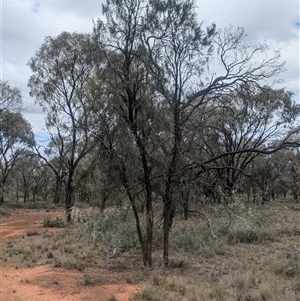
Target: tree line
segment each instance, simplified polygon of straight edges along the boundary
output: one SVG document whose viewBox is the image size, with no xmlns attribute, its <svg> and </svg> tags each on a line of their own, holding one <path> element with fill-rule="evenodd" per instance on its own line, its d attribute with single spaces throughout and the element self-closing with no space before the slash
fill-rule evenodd
<svg viewBox="0 0 300 301">
<path fill-rule="evenodd" d="M 32 73 L 28 82 L 30 94 L 45 111 L 45 130 L 49 138 L 48 145 L 37 145 L 30 127 L 20 113 L 20 91 L 1 81 L 1 173 L 2 193 L 5 186 L 11 186 L 16 193 L 23 192 L 23 201 L 27 200 L 31 192 L 33 198 L 51 199 L 56 204 L 64 202 L 67 220 L 70 221 L 75 199 L 95 203 L 103 210 L 111 204 L 129 204 L 133 212 L 144 265 L 151 267 L 154 217 L 159 209 L 162 217 L 164 263 L 169 264 L 169 236 L 174 217 L 181 213 L 187 218 L 205 204 L 228 204 L 238 195 L 243 196 L 243 201 L 264 204 L 279 195 L 290 192 L 298 202 L 299 126 L 299 106 L 293 99 L 293 93 L 277 87 L 284 67 L 277 50 L 272 55 L 265 41 L 253 46 L 246 43 L 244 30 L 240 28 L 218 29 L 215 24 L 206 27 L 198 21 L 194 0 L 141 0 L 109 0 L 103 7 L 104 18 L 95 22 L 91 33 L 62 33 L 56 37 L 47 37 L 28 63 Z"/>
</svg>

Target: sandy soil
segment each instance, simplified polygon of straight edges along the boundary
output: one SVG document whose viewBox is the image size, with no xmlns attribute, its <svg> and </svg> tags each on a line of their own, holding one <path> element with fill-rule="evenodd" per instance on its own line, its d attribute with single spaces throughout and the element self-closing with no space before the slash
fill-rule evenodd
<svg viewBox="0 0 300 301">
<path fill-rule="evenodd" d="M 31 268 L 22 267 L 15 263 L 0 262 L 0 300 L 7 301 L 56 301 L 54 300 L 79 301 L 87 300 L 94 301 L 108 301 L 114 295 L 118 301 L 129 301 L 137 290 L 137 286 L 125 282 L 125 280 L 119 279 L 117 272 L 114 272 L 103 269 L 90 269 L 89 273 L 96 273 L 97 277 L 105 279 L 105 284 L 84 285 L 82 272 L 59 268 L 55 268 L 50 265 L 42 265 Z M 43 220 L 47 217 L 63 217 L 63 212 L 49 212 L 33 210 L 24 211 L 16 210 L 9 219 L 0 220 L 0 245 L 8 241 L 13 239 L 17 236 L 23 236 L 29 231 L 46 231 L 43 227 Z M 60 231 L 56 229 L 50 229 L 47 231 Z"/>
</svg>

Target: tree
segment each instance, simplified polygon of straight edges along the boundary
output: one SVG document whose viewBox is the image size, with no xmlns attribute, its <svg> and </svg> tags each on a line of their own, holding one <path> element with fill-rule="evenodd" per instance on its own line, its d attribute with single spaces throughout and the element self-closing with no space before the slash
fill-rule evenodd
<svg viewBox="0 0 300 301">
<path fill-rule="evenodd" d="M 65 142 L 63 138 L 60 134 L 60 130 L 61 129 L 57 128 L 57 132 L 54 136 L 51 132 L 49 132 L 50 140 L 49 145 L 41 147 L 43 146 L 36 147 L 36 151 L 37 155 L 41 158 L 54 174 L 55 176 L 55 180 L 53 198 L 53 204 L 59 204 L 61 200 L 63 185 L 63 181 L 67 174 L 67 167 L 68 149 L 65 145 Z"/>
<path fill-rule="evenodd" d="M 213 169 L 214 178 L 216 179 L 226 198 L 230 200 L 233 191 L 239 189 L 236 186 L 241 176 L 247 176 L 247 169 L 248 165 L 257 159 L 261 151 L 267 150 L 272 151 L 273 145 L 277 145 L 278 139 L 283 133 L 287 132 L 286 128 L 293 125 L 299 115 L 300 109 L 299 105 L 294 102 L 292 98 L 292 93 L 287 92 L 283 89 L 274 89 L 264 86 L 257 89 L 241 86 L 238 90 L 233 93 L 223 97 L 219 103 L 208 106 L 207 121 L 204 127 L 199 131 L 204 131 L 199 137 L 206 137 L 206 139 L 200 138 L 202 142 L 198 151 L 203 153 L 202 156 L 208 160 L 215 158 L 206 169 Z M 252 153 L 251 149 L 256 151 Z"/>
<path fill-rule="evenodd" d="M 144 2 L 134 0 L 127 0 L 123 1 L 109 1 L 102 7 L 107 20 L 106 24 L 99 22 L 94 31 L 99 43 L 104 46 L 106 67 L 105 72 L 105 82 L 110 99 L 113 103 L 111 108 L 113 112 L 107 116 L 115 115 L 116 122 L 107 122 L 113 135 L 106 135 L 107 139 L 102 139 L 104 149 L 116 160 L 118 169 L 122 183 L 130 201 L 135 217 L 138 236 L 142 251 L 144 265 L 152 265 L 153 214 L 153 199 L 151 183 L 151 171 L 148 145 L 151 132 L 150 124 L 153 120 L 155 107 L 151 100 L 151 93 L 146 86 L 148 79 L 146 67 L 142 60 L 143 53 L 140 47 L 140 33 L 141 19 L 145 12 Z M 143 236 L 136 201 L 137 194 L 141 185 L 145 197 L 146 219 L 146 237 Z M 116 146 L 114 136 L 120 137 Z M 115 132 L 115 125 L 118 127 Z"/>
<path fill-rule="evenodd" d="M 215 134 L 212 110 L 222 107 L 226 97 L 248 91 L 243 101 L 249 101 L 246 96 L 253 95 L 257 98 L 256 103 L 264 103 L 263 94 L 259 95 L 260 91 L 269 91 L 265 86 L 268 81 L 279 75 L 283 68 L 283 64 L 279 62 L 280 54 L 276 51 L 273 56 L 267 55 L 268 47 L 265 42 L 254 46 L 245 45 L 245 35 L 243 29 L 239 28 L 235 31 L 231 28 L 217 31 L 215 25 L 205 28 L 197 21 L 194 1 L 167 0 L 163 1 L 146 1 L 125 0 L 121 1 L 108 1 L 103 10 L 107 23 L 99 21 L 94 30 L 95 36 L 104 51 L 106 66 L 99 79 L 104 79 L 111 107 L 109 137 L 120 136 L 117 144 L 113 138 L 110 143 L 103 138 L 103 147 L 117 160 L 123 183 L 135 213 L 138 234 L 142 248 L 144 264 L 151 265 L 153 214 L 152 206 L 154 197 L 159 197 L 163 204 L 164 262 L 168 266 L 169 258 L 169 235 L 181 191 L 182 183 L 190 183 L 197 175 L 220 167 L 216 163 L 233 155 L 244 154 L 272 153 L 286 147 L 299 145 L 293 139 L 299 128 L 294 128 L 286 132 L 270 145 L 251 145 L 250 149 L 246 144 L 235 150 L 226 150 L 220 141 L 215 141 L 220 152 L 203 156 L 206 138 Z M 136 199 L 137 195 L 144 195 L 146 211 L 146 240 L 142 235 L 136 210 Z M 284 114 L 285 110 L 280 104 L 277 109 Z M 218 68 L 213 64 L 214 60 L 219 62 Z"/>
<path fill-rule="evenodd" d="M 107 68 L 108 77 L 107 84 L 111 87 L 113 101 L 120 117 L 117 121 L 129 130 L 124 130 L 123 135 L 130 135 L 126 147 L 119 148 L 129 153 L 125 156 L 117 155 L 118 159 L 123 158 L 133 158 L 135 153 L 140 158 L 133 163 L 128 164 L 128 160 L 121 160 L 121 173 L 124 185 L 136 216 L 136 222 L 145 265 L 152 265 L 152 258 L 153 213 L 152 206 L 154 192 L 162 195 L 164 204 L 164 214 L 165 250 L 168 250 L 167 241 L 174 211 L 174 204 L 170 201 L 174 189 L 178 182 L 176 172 L 179 165 L 179 141 L 182 135 L 179 125 L 179 104 L 182 98 L 181 91 L 189 76 L 194 75 L 195 69 L 192 64 L 185 64 L 184 60 L 194 55 L 202 42 L 204 48 L 210 45 L 209 37 L 214 33 L 214 28 L 209 29 L 207 33 L 202 32 L 196 23 L 194 14 L 187 16 L 193 7 L 193 2 L 179 3 L 174 13 L 175 2 L 160 2 L 161 6 L 153 2 L 128 1 L 111 1 L 103 8 L 108 21 L 105 25 L 100 21 L 95 33 L 106 50 Z M 146 218 L 146 239 L 144 243 L 140 230 L 135 201 L 136 190 L 138 186 L 142 186 L 145 198 Z M 166 150 L 161 156 L 161 141 L 163 135 L 168 139 Z M 167 16 L 164 20 L 156 18 L 159 13 L 162 18 L 165 11 Z M 160 178 L 167 179 L 162 185 L 158 185 Z M 163 57 L 164 61 L 155 61 L 158 57 Z M 175 134 L 169 131 L 170 127 L 175 129 Z M 175 52 L 175 62 L 170 60 Z M 198 62 L 203 60 L 197 58 L 192 63 Z M 168 115 L 166 122 L 161 118 Z M 158 27 L 152 27 L 148 24 L 156 24 Z M 160 164 L 154 164 L 158 157 Z M 138 175 L 134 179 L 132 173 Z M 174 81 L 176 86 L 172 90 Z M 135 165 L 135 172 L 131 169 Z"/>
<path fill-rule="evenodd" d="M 4 202 L 3 191 L 7 178 L 14 167 L 17 159 L 23 155 L 24 149 L 29 148 L 33 148 L 35 143 L 34 136 L 32 131 L 31 126 L 23 117 L 21 113 L 17 113 L 11 112 L 6 109 L 0 112 L 0 161 L 1 183 L 1 189 L 0 202 Z"/>
<path fill-rule="evenodd" d="M 22 105 L 23 105 L 21 93 L 20 89 L 16 87 L 11 87 L 7 81 L 4 81 L 0 80 L 0 92 L 1 90 L 0 99 L 0 112 L 4 111 L 2 110 L 7 110 L 13 112 L 20 112 L 22 109 Z"/>
<path fill-rule="evenodd" d="M 95 55 L 96 51 L 91 39 L 90 35 L 84 34 L 62 32 L 57 38 L 47 37 L 42 45 L 30 60 L 29 65 L 33 73 L 29 80 L 28 84 L 31 90 L 30 95 L 36 97 L 37 103 L 41 106 L 47 114 L 46 121 L 46 126 L 51 135 L 53 145 L 59 145 L 59 152 L 64 148 L 64 157 L 67 154 L 65 207 L 67 220 L 71 221 L 71 211 L 74 204 L 75 188 L 74 177 L 78 164 L 95 145 L 95 139 L 90 135 L 89 128 L 93 122 L 92 117 L 92 111 L 90 108 L 90 94 L 88 91 L 88 83 L 98 67 L 98 62 Z M 57 175 L 60 177 L 62 171 L 60 167 L 56 170 Z"/>
</svg>

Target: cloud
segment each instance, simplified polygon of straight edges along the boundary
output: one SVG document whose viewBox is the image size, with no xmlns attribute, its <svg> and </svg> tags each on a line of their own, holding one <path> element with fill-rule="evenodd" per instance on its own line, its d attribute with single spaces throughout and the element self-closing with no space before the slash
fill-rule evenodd
<svg viewBox="0 0 300 301">
<path fill-rule="evenodd" d="M 2 0 L 2 78 L 9 81 L 11 85 L 21 88 L 24 100 L 26 104 L 28 121 L 34 124 L 34 129 L 38 130 L 44 127 L 43 121 L 44 117 L 40 108 L 34 105 L 34 100 L 29 97 L 29 91 L 27 84 L 31 72 L 27 64 L 30 58 L 42 44 L 46 36 L 57 36 L 63 31 L 92 32 L 93 21 L 102 16 L 102 4 L 104 0 L 9 0 Z M 256 44 L 266 37 L 271 49 L 282 49 L 282 59 L 286 61 L 287 72 L 283 74 L 287 88 L 299 94 L 299 28 L 300 24 L 299 13 L 299 1 L 291 0 L 196 0 L 199 20 L 203 20 L 206 25 L 215 22 L 219 28 L 227 27 L 231 24 L 235 27 L 242 26 L 248 35 L 247 42 L 252 45 Z M 38 114 L 42 118 L 37 118 Z"/>
<path fill-rule="evenodd" d="M 102 5 L 103 1 L 95 0 L 89 0 L 85 1 L 79 0 L 50 0 L 52 1 L 46 0 L 40 0 L 39 2 L 41 10 L 57 12 L 58 13 L 65 13 L 69 14 L 71 13 L 82 18 L 89 19 L 95 18 L 100 16 L 102 11 Z"/>
<path fill-rule="evenodd" d="M 241 1 L 237 0 L 197 0 L 199 19 L 204 21 L 205 26 L 215 22 L 218 28 L 228 27 L 231 24 L 235 29 L 239 26 L 244 28 L 245 32 L 248 36 L 246 41 L 251 45 L 254 45 L 265 39 L 272 50 L 281 50 L 282 61 L 286 61 L 286 72 L 281 75 L 286 79 L 284 83 L 288 89 L 294 91 L 299 96 L 299 5 L 299 1 L 291 0 L 245 0 Z"/>
<path fill-rule="evenodd" d="M 41 112 L 38 106 L 34 106 L 34 100 L 29 97 L 29 90 L 27 83 L 31 73 L 30 69 L 27 65 L 28 61 L 42 44 L 46 36 L 57 36 L 63 31 L 91 32 L 93 25 L 92 18 L 97 19 L 101 14 L 101 1 L 89 1 L 91 5 L 87 5 L 87 2 L 79 1 L 43 0 L 39 1 L 27 0 L 2 0 L 2 55 L 1 78 L 9 81 L 11 85 L 21 89 L 26 109 L 29 122 L 35 124 L 33 128 L 37 130 L 38 126 L 35 112 Z M 44 116 L 42 113 L 42 118 L 38 118 L 41 129 L 44 125 Z M 28 114 L 28 111 L 35 114 L 33 115 Z"/>
<path fill-rule="evenodd" d="M 255 39 L 263 37 L 276 40 L 286 40 L 294 37 L 292 30 L 294 21 L 299 17 L 299 2 L 294 0 L 262 0 L 245 0 L 241 1 L 233 0 L 214 0 L 210 1 L 204 0 L 198 0 L 198 10 L 200 18 L 212 22 L 216 22 L 218 27 L 224 27 L 229 25 L 227 24 L 244 27 L 246 32 Z"/>
</svg>

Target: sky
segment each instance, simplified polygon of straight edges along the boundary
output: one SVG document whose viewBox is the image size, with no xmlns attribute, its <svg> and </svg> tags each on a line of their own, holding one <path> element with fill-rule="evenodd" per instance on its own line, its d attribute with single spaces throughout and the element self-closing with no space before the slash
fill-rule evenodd
<svg viewBox="0 0 300 301">
<path fill-rule="evenodd" d="M 27 64 L 29 60 L 42 44 L 46 36 L 58 36 L 62 31 L 77 32 L 91 32 L 93 27 L 93 21 L 102 16 L 102 0 L 0 0 L 1 27 L 0 68 L 0 79 L 8 81 L 10 85 L 21 89 L 25 107 L 24 117 L 31 124 L 37 140 L 44 138 L 44 115 L 40 107 L 34 104 L 34 100 L 29 95 L 27 84 L 31 71 Z M 214 22 L 221 29 L 231 25 L 235 28 L 239 26 L 243 27 L 248 36 L 246 42 L 253 46 L 265 38 L 272 49 L 281 49 L 282 61 L 286 62 L 286 72 L 282 74 L 283 82 L 281 86 L 295 93 L 295 100 L 300 102 L 299 89 L 299 35 L 300 29 L 299 0 L 196 0 L 197 10 L 199 21 L 203 21 L 206 26 Z"/>
</svg>

